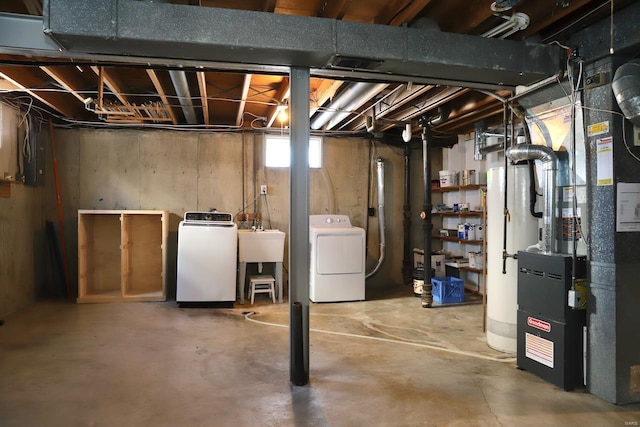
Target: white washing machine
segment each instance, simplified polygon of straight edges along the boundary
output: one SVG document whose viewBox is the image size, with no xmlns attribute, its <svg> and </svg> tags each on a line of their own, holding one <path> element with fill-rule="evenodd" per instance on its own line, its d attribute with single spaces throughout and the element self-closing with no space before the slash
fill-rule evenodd
<svg viewBox="0 0 640 427">
<path fill-rule="evenodd" d="M 180 222 L 178 230 L 177 277 L 177 291 L 176 300 L 180 305 L 211 303 L 233 303 L 236 299 L 237 243 L 237 228 L 230 213 L 210 212 L 186 212 L 183 221 Z"/>
<path fill-rule="evenodd" d="M 365 229 L 352 226 L 347 215 L 311 215 L 309 220 L 310 240 L 310 301 L 317 302 L 359 301 L 365 299 Z"/>
</svg>

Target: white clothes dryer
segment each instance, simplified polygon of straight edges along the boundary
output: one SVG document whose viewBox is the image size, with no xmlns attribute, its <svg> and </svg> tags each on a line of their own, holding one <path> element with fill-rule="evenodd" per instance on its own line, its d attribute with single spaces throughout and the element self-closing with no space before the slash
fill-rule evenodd
<svg viewBox="0 0 640 427">
<path fill-rule="evenodd" d="M 365 299 L 365 229 L 352 226 L 348 216 L 344 215 L 311 215 L 309 220 L 310 240 L 310 286 L 309 293 L 311 302 L 320 302 L 360 301 Z"/>
</svg>

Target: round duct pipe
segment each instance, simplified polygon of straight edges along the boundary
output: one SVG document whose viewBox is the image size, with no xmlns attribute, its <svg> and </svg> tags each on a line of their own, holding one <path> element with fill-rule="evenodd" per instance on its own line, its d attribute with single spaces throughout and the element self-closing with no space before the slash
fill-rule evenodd
<svg viewBox="0 0 640 427">
<path fill-rule="evenodd" d="M 640 127 L 640 60 L 635 59 L 621 66 L 616 71 L 612 83 L 612 89 L 618 104 L 625 117 L 632 122 L 635 127 Z"/>
</svg>

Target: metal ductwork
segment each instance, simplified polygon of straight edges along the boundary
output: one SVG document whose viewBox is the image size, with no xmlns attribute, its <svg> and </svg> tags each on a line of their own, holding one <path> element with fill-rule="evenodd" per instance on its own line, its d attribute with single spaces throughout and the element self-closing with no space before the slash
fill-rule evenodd
<svg viewBox="0 0 640 427">
<path fill-rule="evenodd" d="M 544 253 L 558 253 L 558 240 L 556 235 L 557 225 L 555 196 L 556 180 L 559 164 L 558 158 L 552 148 L 540 145 L 526 144 L 517 144 L 508 149 L 506 153 L 508 159 L 514 162 L 529 160 L 540 160 L 543 164 L 543 169 L 545 177 L 544 188 L 543 232 L 542 241 L 542 249 Z"/>
<path fill-rule="evenodd" d="M 253 66 L 291 66 L 329 70 L 335 57 L 364 59 L 380 64 L 375 70 L 358 70 L 387 81 L 392 77 L 402 76 L 402 80 L 420 82 L 410 76 L 444 84 L 480 88 L 501 89 L 530 84 L 555 74 L 561 69 L 559 47 L 524 41 L 494 40 L 476 36 L 412 28 L 369 24 L 331 19 L 218 8 L 124 0 L 100 0 L 95 7 L 87 7 L 84 0 L 46 0 L 38 32 L 54 39 L 58 50 L 49 49 L 54 55 L 76 56 L 125 55 L 132 61 L 136 58 L 163 58 L 165 64 L 180 65 L 188 61 L 221 62 L 227 64 L 239 64 L 244 71 Z M 144 25 L 145 22 L 157 22 L 163 25 Z M 337 70 L 346 76 L 354 71 Z M 243 31 L 247 28 L 256 28 L 260 31 Z M 17 40 L 24 50 L 25 42 Z"/>
<path fill-rule="evenodd" d="M 615 73 L 612 83 L 612 89 L 618 104 L 625 117 L 632 122 L 635 127 L 640 127 L 640 60 L 634 59 L 618 68 Z"/>
<path fill-rule="evenodd" d="M 347 89 L 334 99 L 330 106 L 314 118 L 311 123 L 311 129 L 318 130 L 326 126 L 327 130 L 331 129 L 347 117 L 355 110 L 386 88 L 389 84 L 381 84 L 361 82 L 350 85 Z"/>
<path fill-rule="evenodd" d="M 385 236 L 385 225 L 384 202 L 384 160 L 379 156 L 376 160 L 378 188 L 378 209 L 379 231 L 379 237 L 380 241 L 379 243 L 380 251 L 379 258 L 376 265 L 373 270 L 367 273 L 365 277 L 368 278 L 377 272 L 385 258 L 385 249 L 386 245 Z"/>
<path fill-rule="evenodd" d="M 198 119 L 194 108 L 188 83 L 185 71 L 171 70 L 169 72 L 171 80 L 173 84 L 186 120 L 188 124 L 193 125 L 198 124 Z"/>
</svg>

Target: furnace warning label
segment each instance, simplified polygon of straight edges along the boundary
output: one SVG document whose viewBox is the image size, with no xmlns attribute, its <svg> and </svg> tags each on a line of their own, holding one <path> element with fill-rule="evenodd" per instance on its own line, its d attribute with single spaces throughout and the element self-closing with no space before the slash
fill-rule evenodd
<svg viewBox="0 0 640 427">
<path fill-rule="evenodd" d="M 553 342 L 526 332 L 525 341 L 525 356 L 542 364 L 551 368 L 554 368 L 554 344 Z"/>
</svg>

